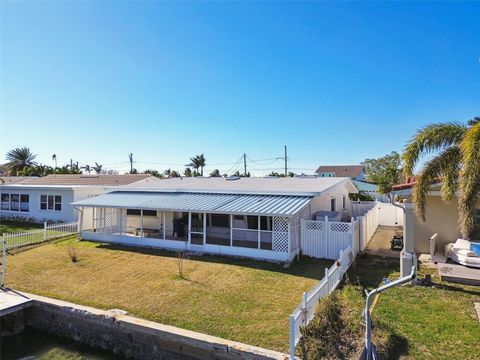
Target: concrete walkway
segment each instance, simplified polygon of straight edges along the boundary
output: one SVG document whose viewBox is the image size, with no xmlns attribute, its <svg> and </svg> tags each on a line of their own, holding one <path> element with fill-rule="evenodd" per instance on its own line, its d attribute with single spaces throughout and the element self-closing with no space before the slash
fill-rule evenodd
<svg viewBox="0 0 480 360">
<path fill-rule="evenodd" d="M 394 258 L 400 258 L 400 250 L 391 250 L 390 245 L 391 247 L 390 241 L 395 234 L 403 234 L 403 227 L 395 227 L 379 226 L 379 227 L 371 240 L 364 251 L 370 255 Z"/>
</svg>

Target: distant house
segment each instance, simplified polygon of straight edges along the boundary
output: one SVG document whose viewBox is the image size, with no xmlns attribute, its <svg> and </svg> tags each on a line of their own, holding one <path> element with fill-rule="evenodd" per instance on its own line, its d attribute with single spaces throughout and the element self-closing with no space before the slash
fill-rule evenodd
<svg viewBox="0 0 480 360">
<path fill-rule="evenodd" d="M 81 215 L 81 236 L 87 240 L 125 244 L 125 245 L 154 247 L 172 250 L 185 250 L 289 262 L 301 249 L 300 229 L 300 219 L 312 219 L 320 212 L 336 212 L 347 215 L 349 204 L 348 194 L 357 191 L 349 178 L 251 178 L 247 177 L 217 178 L 199 178 L 172 178 L 149 183 L 137 183 L 116 188 L 103 195 L 73 202 Z"/>
<path fill-rule="evenodd" d="M 330 166 L 320 166 L 316 171 L 317 177 L 349 177 L 357 189 L 359 193 L 363 194 L 368 195 L 374 199 L 384 202 L 388 202 L 388 197 L 378 191 L 378 186 L 377 184 L 366 181 L 366 172 L 364 166 L 360 165 L 334 165 Z"/>
<path fill-rule="evenodd" d="M 334 165 L 330 166 L 320 166 L 316 171 L 317 176 L 322 177 L 347 177 L 354 180 L 363 181 L 365 180 L 366 174 L 364 166 L 360 165 Z"/>
<path fill-rule="evenodd" d="M 147 174 L 121 175 L 80 175 L 51 175 L 44 177 L 0 177 L 4 181 L 0 181 L 0 195 L 1 199 L 0 212 L 0 218 L 6 219 L 29 220 L 37 222 L 48 221 L 56 221 L 69 222 L 78 220 L 78 212 L 70 203 L 104 193 L 108 187 L 122 186 L 142 182 L 148 183 L 159 180 Z"/>
</svg>

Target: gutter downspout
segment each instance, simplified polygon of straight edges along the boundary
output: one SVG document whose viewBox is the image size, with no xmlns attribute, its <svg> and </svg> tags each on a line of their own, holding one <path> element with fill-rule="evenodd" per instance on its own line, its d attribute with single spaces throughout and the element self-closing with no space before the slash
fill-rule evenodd
<svg viewBox="0 0 480 360">
<path fill-rule="evenodd" d="M 374 295 L 378 294 L 392 287 L 408 283 L 413 281 L 416 277 L 416 267 L 412 265 L 411 269 L 410 274 L 394 281 L 390 282 L 385 285 L 375 289 L 370 292 L 365 291 L 367 296 L 366 297 L 366 303 L 364 313 L 366 323 L 365 340 L 365 345 L 364 350 L 360 359 L 371 360 L 377 359 L 376 353 L 372 346 L 371 339 L 371 315 L 370 311 L 371 301 Z"/>
</svg>

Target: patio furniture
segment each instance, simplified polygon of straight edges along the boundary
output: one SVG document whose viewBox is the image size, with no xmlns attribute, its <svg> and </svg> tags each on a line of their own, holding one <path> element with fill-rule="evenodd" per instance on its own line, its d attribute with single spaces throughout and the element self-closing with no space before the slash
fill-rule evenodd
<svg viewBox="0 0 480 360">
<path fill-rule="evenodd" d="M 457 239 L 455 243 L 450 243 L 446 245 L 445 250 L 445 255 L 453 261 L 465 266 L 472 267 L 480 268 L 480 242 L 473 242 L 468 240 L 462 239 Z"/>
<path fill-rule="evenodd" d="M 391 249 L 394 250 L 402 250 L 403 248 L 403 235 L 399 235 L 397 234 L 393 236 L 390 242 L 391 244 Z"/>
</svg>

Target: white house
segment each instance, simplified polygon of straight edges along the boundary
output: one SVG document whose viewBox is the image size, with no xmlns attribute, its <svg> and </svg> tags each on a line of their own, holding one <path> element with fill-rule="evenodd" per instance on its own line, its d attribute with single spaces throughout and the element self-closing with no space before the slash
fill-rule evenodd
<svg viewBox="0 0 480 360">
<path fill-rule="evenodd" d="M 1 177 L 0 188 L 1 203 L 0 208 L 0 218 L 6 219 L 27 220 L 36 222 L 51 221 L 71 222 L 78 220 L 78 212 L 70 203 L 98 195 L 106 192 L 105 188 L 138 183 L 151 183 L 159 180 L 146 174 L 123 175 L 80 175 L 51 175 L 44 177 Z"/>
<path fill-rule="evenodd" d="M 290 261 L 300 250 L 300 219 L 312 219 L 318 211 L 336 211 L 344 214 L 349 208 L 348 193 L 357 191 L 348 178 L 198 178 L 172 178 L 150 183 L 137 183 L 116 188 L 103 195 L 74 202 L 81 215 L 81 236 L 87 240 L 162 248 L 172 250 L 185 250 L 248 257 L 278 261 Z"/>
</svg>

